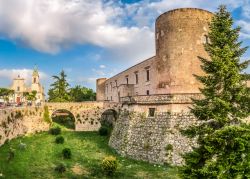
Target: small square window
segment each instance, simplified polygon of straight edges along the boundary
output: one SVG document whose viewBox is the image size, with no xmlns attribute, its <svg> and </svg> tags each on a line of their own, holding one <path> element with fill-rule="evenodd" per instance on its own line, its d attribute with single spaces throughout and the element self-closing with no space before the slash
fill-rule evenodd
<svg viewBox="0 0 250 179">
<path fill-rule="evenodd" d="M 148 89 L 146 92 L 147 96 L 148 95 L 150 94 Z"/>
<path fill-rule="evenodd" d="M 155 115 L 155 108 L 149 108 L 149 111 L 148 116 L 150 117 L 154 117 Z"/>
</svg>

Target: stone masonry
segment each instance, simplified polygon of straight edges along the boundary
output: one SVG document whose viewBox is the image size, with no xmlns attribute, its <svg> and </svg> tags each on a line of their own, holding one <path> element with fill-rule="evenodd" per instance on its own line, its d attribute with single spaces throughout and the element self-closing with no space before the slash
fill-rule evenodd
<svg viewBox="0 0 250 179">
<path fill-rule="evenodd" d="M 12 108 L 0 109 L 0 147 L 6 140 L 10 140 L 16 137 L 27 134 L 42 131 L 46 131 L 50 129 L 50 125 L 44 121 L 44 106 L 39 107 L 28 107 Z M 120 107 L 117 103 L 92 102 L 91 102 L 85 102 L 81 103 L 46 103 L 45 106 L 48 106 L 50 117 L 55 112 L 62 109 L 66 110 L 72 113 L 75 119 L 75 131 L 97 131 L 100 127 L 100 120 L 104 112 L 111 109 L 114 110 L 119 111 Z"/>
<path fill-rule="evenodd" d="M 28 108 L 14 108 L 4 109 L 0 110 L 0 146 L 5 142 L 12 139 L 18 137 L 16 136 L 21 136 L 26 134 L 38 132 L 42 131 L 46 131 L 48 130 L 50 126 L 48 123 L 44 122 L 43 117 L 44 112 L 42 107 L 30 107 Z"/>
</svg>

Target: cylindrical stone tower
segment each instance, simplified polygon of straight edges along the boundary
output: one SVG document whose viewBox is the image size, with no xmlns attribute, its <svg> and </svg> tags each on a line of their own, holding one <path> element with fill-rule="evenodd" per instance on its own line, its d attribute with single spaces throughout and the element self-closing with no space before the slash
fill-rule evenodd
<svg viewBox="0 0 250 179">
<path fill-rule="evenodd" d="M 157 83 L 158 83 L 156 87 L 159 94 L 174 93 L 198 93 L 200 85 L 193 75 L 194 74 L 198 75 L 202 75 L 203 73 L 200 67 L 201 63 L 197 56 L 208 58 L 208 55 L 204 48 L 204 43 L 207 43 L 209 39 L 208 39 L 207 35 L 209 28 L 209 22 L 211 21 L 213 14 L 205 10 L 193 8 L 185 8 L 181 9 L 177 9 L 169 11 L 159 16 L 156 21 L 156 57 L 157 79 Z"/>
<path fill-rule="evenodd" d="M 105 99 L 105 83 L 107 79 L 105 78 L 100 78 L 96 80 L 96 101 L 104 101 Z"/>
</svg>

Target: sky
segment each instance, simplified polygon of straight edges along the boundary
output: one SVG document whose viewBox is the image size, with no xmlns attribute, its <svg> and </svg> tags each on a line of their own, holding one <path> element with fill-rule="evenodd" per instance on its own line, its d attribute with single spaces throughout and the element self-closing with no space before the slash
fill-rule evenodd
<svg viewBox="0 0 250 179">
<path fill-rule="evenodd" d="M 171 9 L 187 7 L 200 8 L 215 12 L 220 4 L 226 4 L 228 9 L 232 14 L 236 26 L 241 26 L 240 40 L 243 40 L 243 46 L 250 46 L 250 0 L 39 0 L 0 0 L 0 87 L 6 87 L 10 86 L 13 78 L 20 75 L 26 79 L 26 83 L 29 84 L 31 80 L 31 75 L 35 64 L 38 68 L 40 73 L 41 81 L 47 90 L 53 81 L 51 76 L 59 74 L 61 70 L 64 70 L 68 76 L 68 80 L 71 86 L 80 85 L 95 89 L 95 79 L 102 77 L 108 78 L 137 63 L 155 55 L 154 23 L 156 18 L 161 14 Z M 242 59 L 242 60 L 250 58 L 250 48 Z M 246 72 L 250 73 L 249 68 Z"/>
</svg>

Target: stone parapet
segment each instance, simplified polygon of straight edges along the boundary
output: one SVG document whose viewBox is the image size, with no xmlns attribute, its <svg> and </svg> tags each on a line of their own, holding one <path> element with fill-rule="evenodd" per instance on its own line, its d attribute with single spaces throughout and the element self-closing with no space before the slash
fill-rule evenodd
<svg viewBox="0 0 250 179">
<path fill-rule="evenodd" d="M 153 95 L 143 95 L 135 96 L 121 97 L 120 100 L 121 103 L 132 104 L 173 104 L 173 103 L 177 104 L 182 103 L 180 104 L 192 103 L 192 99 L 201 99 L 202 97 L 203 96 L 199 93 L 189 93 L 185 94 L 171 94 Z"/>
</svg>

